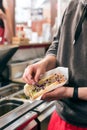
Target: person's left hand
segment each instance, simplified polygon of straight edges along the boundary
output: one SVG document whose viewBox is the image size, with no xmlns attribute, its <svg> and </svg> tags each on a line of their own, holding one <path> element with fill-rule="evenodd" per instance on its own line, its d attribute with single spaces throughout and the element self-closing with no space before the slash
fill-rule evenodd
<svg viewBox="0 0 87 130">
<path fill-rule="evenodd" d="M 61 99 L 66 98 L 71 98 L 73 94 L 73 87 L 69 87 L 63 86 L 62 87 L 58 87 L 58 88 L 50 92 L 44 94 L 41 99 L 44 100 L 49 101 Z"/>
</svg>

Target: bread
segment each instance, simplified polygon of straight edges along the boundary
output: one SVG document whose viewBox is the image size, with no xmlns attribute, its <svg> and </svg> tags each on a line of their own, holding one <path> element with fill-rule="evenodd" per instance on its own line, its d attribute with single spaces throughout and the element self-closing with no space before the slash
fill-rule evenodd
<svg viewBox="0 0 87 130">
<path fill-rule="evenodd" d="M 34 85 L 32 85 L 26 84 L 24 87 L 24 91 L 25 95 L 30 97 L 30 99 L 35 99 L 44 94 L 47 92 L 48 92 L 54 89 L 54 86 L 58 85 L 66 81 L 65 77 L 63 76 L 65 75 L 63 75 L 59 73 L 60 74 L 51 74 L 51 75 L 46 77 L 39 80 L 39 82 Z"/>
</svg>

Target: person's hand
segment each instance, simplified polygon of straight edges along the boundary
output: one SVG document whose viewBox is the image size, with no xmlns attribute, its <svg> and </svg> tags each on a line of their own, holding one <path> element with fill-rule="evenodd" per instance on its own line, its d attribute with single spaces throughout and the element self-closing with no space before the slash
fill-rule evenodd
<svg viewBox="0 0 87 130">
<path fill-rule="evenodd" d="M 40 75 L 46 72 L 46 65 L 42 62 L 38 62 L 32 65 L 29 65 L 25 70 L 23 75 L 23 79 L 26 83 L 31 84 L 36 84 L 34 83 L 38 82 Z"/>
<path fill-rule="evenodd" d="M 58 88 L 50 92 L 44 94 L 41 99 L 44 100 L 49 101 L 61 99 L 66 98 L 71 98 L 72 97 L 74 88 L 73 87 L 69 87 L 63 86 L 62 87 L 58 87 Z"/>
<path fill-rule="evenodd" d="M 44 59 L 34 64 L 28 66 L 25 70 L 23 75 L 23 79 L 26 83 L 30 84 L 34 84 L 37 83 L 40 78 L 40 76 L 46 72 L 47 71 L 51 69 L 55 68 L 56 64 L 56 57 L 52 55 L 50 55 L 46 56 L 45 58 L 42 58 Z"/>
<path fill-rule="evenodd" d="M 0 19 L 5 20 L 6 18 L 6 16 L 4 12 L 0 9 Z"/>
</svg>

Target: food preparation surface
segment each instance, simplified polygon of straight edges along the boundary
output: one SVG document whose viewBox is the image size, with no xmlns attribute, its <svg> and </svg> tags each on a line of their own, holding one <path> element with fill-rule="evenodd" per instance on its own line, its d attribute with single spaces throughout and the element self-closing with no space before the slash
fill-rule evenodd
<svg viewBox="0 0 87 130">
<path fill-rule="evenodd" d="M 3 129 L 7 127 L 7 125 L 11 124 L 12 122 L 16 120 L 23 115 L 24 115 L 28 112 L 30 111 L 37 106 L 43 102 L 44 101 L 35 101 L 31 103 L 29 102 L 29 98 L 26 97 L 23 91 L 23 86 L 24 88 L 23 84 L 19 84 L 13 83 L 11 84 L 10 84 L 6 86 L 5 86 L 2 88 L 0 88 L 0 125 L 1 129 Z"/>
<path fill-rule="evenodd" d="M 11 95 L 23 89 L 23 85 L 12 84 L 12 85 L 4 87 L 1 89 L 0 90 L 0 99 L 7 96 Z"/>
<path fill-rule="evenodd" d="M 14 98 L 21 99 L 29 100 L 28 99 L 30 98 L 28 97 L 23 93 L 19 93 L 19 94 L 14 96 Z"/>
<path fill-rule="evenodd" d="M 0 117 L 9 112 L 23 104 L 23 102 L 22 101 L 12 100 L 2 100 L 0 103 Z"/>
</svg>

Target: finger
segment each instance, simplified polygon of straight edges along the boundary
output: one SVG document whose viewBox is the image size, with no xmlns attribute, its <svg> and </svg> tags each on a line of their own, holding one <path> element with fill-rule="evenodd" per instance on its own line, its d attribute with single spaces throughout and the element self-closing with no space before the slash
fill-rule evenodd
<svg viewBox="0 0 87 130">
<path fill-rule="evenodd" d="M 29 81 L 28 81 L 26 73 L 24 73 L 22 77 L 23 80 L 27 83 L 29 83 Z"/>
<path fill-rule="evenodd" d="M 29 84 L 29 82 L 25 76 L 24 78 L 21 79 L 23 79 L 25 83 Z"/>
<path fill-rule="evenodd" d="M 41 98 L 41 100 L 48 101 L 52 101 L 57 99 L 54 97 L 50 97 L 46 95 L 43 95 Z"/>
<path fill-rule="evenodd" d="M 56 100 L 57 98 L 58 93 L 54 90 L 53 91 L 46 93 L 42 96 L 42 100 L 48 100 L 46 101 Z"/>
<path fill-rule="evenodd" d="M 35 77 L 35 80 L 37 83 L 40 77 L 40 73 L 41 74 L 40 70 L 37 70 Z"/>
<path fill-rule="evenodd" d="M 27 67 L 25 70 L 24 74 L 27 78 L 28 77 L 29 80 L 33 79 L 33 73 L 32 75 L 33 71 L 33 68 L 31 67 Z"/>
<path fill-rule="evenodd" d="M 26 68 L 24 74 L 23 75 L 23 79 L 26 83 L 30 84 L 34 84 L 35 81 L 34 80 L 32 74 L 32 68 L 30 69 Z"/>
<path fill-rule="evenodd" d="M 28 77 L 26 76 L 24 76 L 23 79 L 27 84 L 35 84 L 33 80 L 28 79 Z"/>
</svg>

